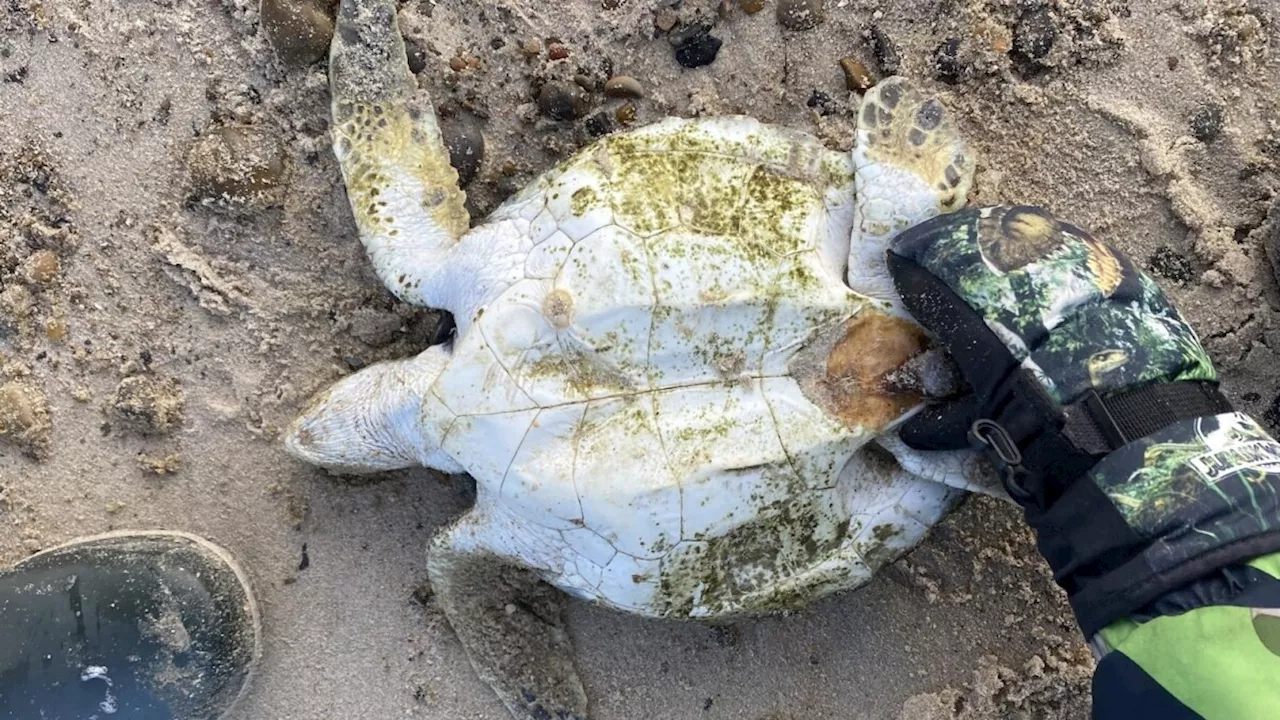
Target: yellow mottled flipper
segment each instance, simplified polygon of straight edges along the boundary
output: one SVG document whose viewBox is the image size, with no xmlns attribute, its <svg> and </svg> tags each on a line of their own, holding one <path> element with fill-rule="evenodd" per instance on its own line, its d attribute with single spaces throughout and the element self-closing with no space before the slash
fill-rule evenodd
<svg viewBox="0 0 1280 720">
<path fill-rule="evenodd" d="M 469 227 L 469 217 L 429 98 L 419 90 L 407 64 L 403 41 L 397 26 L 394 0 L 343 0 L 330 55 L 330 80 L 334 129 L 334 151 L 341 165 L 353 213 L 363 243 L 382 281 L 404 300 L 442 308 L 439 296 L 440 273 L 446 264 L 446 256 Z"/>
</svg>

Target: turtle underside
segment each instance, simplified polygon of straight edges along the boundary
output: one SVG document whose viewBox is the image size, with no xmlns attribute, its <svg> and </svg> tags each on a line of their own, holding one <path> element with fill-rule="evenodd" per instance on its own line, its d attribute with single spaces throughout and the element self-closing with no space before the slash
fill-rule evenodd
<svg viewBox="0 0 1280 720">
<path fill-rule="evenodd" d="M 951 490 L 904 475 L 888 454 L 860 449 L 920 398 L 884 389 L 882 377 L 925 348 L 925 335 L 882 303 L 851 291 L 842 278 L 852 223 L 854 170 L 847 154 L 830 152 L 811 136 L 737 117 L 697 121 L 669 120 L 634 133 L 606 138 L 546 175 L 498 210 L 478 232 L 518 233 L 528 239 L 522 278 L 487 306 L 453 348 L 453 359 L 432 387 L 425 416 L 454 416 L 442 430 L 444 449 L 478 480 L 477 511 L 499 552 L 526 562 L 564 590 L 623 609 L 661 616 L 710 616 L 781 609 L 863 582 L 877 566 L 915 542 L 947 507 Z"/>
</svg>

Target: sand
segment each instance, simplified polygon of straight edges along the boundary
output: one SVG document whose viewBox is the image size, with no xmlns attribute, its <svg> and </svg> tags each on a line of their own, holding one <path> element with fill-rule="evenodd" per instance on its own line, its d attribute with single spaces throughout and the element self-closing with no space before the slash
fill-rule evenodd
<svg viewBox="0 0 1280 720">
<path fill-rule="evenodd" d="M 278 435 L 310 394 L 358 366 L 413 353 L 429 342 L 436 316 L 398 303 L 381 287 L 361 253 L 329 143 L 325 68 L 281 65 L 259 26 L 257 1 L 8 0 L 0 16 L 0 425 L 0 563 L 83 534 L 121 528 L 166 528 L 200 533 L 230 548 L 247 565 L 265 612 L 265 647 L 258 678 L 236 718 L 505 718 L 504 711 L 467 666 L 461 647 L 424 590 L 424 545 L 434 529 L 466 507 L 466 484 L 424 472 L 402 472 L 355 483 L 300 465 L 283 454 Z M 813 133 L 834 147 L 849 147 L 856 104 L 837 61 L 849 55 L 882 72 L 865 32 L 873 25 L 896 46 L 902 72 L 942 96 L 980 156 L 975 202 L 1035 202 L 1100 233 L 1157 275 L 1205 341 L 1238 408 L 1280 422 L 1276 281 L 1264 247 L 1280 235 L 1267 221 L 1280 181 L 1278 11 L 1261 0 L 1062 0 L 1041 6 L 996 0 L 826 0 L 825 22 L 805 32 L 781 29 L 771 0 L 756 14 L 706 0 L 684 0 L 677 22 L 713 17 L 723 46 L 712 65 L 684 69 L 655 23 L 656 2 L 629 0 L 603 11 L 598 0 L 420 0 L 401 10 L 402 27 L 426 52 L 421 80 L 455 122 L 483 132 L 488 150 L 468 193 L 476 217 L 591 138 L 626 101 L 591 92 L 586 118 L 549 120 L 534 101 L 532 82 L 626 73 L 643 85 L 634 120 L 740 112 Z M 569 619 L 596 718 L 1082 718 L 1092 663 L 1015 510 L 985 498 L 969 502 L 869 586 L 795 614 L 722 628 L 641 620 L 574 603 Z M 246 203 L 210 202 L 190 149 L 218 125 L 249 124 L 275 145 L 283 178 L 263 180 Z M 948 37 L 961 39 L 954 61 L 932 59 Z M 548 64 L 546 40 L 560 40 L 570 58 Z M 1044 56 L 1043 27 L 1046 20 L 1059 32 Z"/>
</svg>

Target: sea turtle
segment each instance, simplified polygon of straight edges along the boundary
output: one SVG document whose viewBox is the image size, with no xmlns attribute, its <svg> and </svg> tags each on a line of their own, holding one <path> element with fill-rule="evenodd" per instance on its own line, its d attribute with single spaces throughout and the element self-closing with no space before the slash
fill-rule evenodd
<svg viewBox="0 0 1280 720">
<path fill-rule="evenodd" d="M 811 135 L 741 117 L 671 120 L 603 138 L 544 174 L 473 229 L 431 105 L 407 67 L 393 0 L 342 0 L 330 60 L 334 144 L 360 237 L 381 280 L 404 301 L 448 311 L 456 321 L 456 337 L 409 359 L 372 365 L 320 393 L 288 431 L 286 448 L 306 461 L 342 471 L 378 471 L 419 465 L 475 477 L 475 507 L 437 534 L 428 548 L 428 570 L 435 596 L 478 672 L 517 718 L 584 718 L 588 706 L 562 623 L 562 593 L 652 617 L 717 619 L 782 610 L 865 582 L 876 569 L 915 545 L 965 488 L 986 478 L 965 453 L 913 453 L 890 432 L 921 402 L 921 394 L 888 380 L 927 350 L 928 339 L 897 302 L 883 256 L 887 241 L 904 227 L 964 205 L 975 165 L 943 107 L 900 78 L 888 78 L 864 96 L 854 151 L 833 152 Z"/>
</svg>

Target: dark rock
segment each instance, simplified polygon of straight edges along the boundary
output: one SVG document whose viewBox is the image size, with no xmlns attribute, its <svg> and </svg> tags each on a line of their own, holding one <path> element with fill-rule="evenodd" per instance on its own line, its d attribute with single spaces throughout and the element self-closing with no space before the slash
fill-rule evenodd
<svg viewBox="0 0 1280 720">
<path fill-rule="evenodd" d="M 829 115 L 834 111 L 834 104 L 832 99 L 827 93 L 814 89 L 806 103 L 808 107 L 816 110 L 819 114 L 824 116 Z"/>
<path fill-rule="evenodd" d="M 421 73 L 426 69 L 427 63 L 427 52 L 424 45 L 418 40 L 411 38 L 405 38 L 404 42 L 406 50 L 409 68 L 412 73 L 416 75 Z"/>
<path fill-rule="evenodd" d="M 331 4 L 322 0 L 260 0 L 260 20 L 262 28 L 281 61 L 291 66 L 306 66 L 327 57 L 334 30 L 334 17 Z"/>
<path fill-rule="evenodd" d="M 1212 142 L 1220 136 L 1224 123 L 1224 107 L 1220 104 L 1211 102 L 1200 105 L 1193 113 L 1190 119 L 1190 127 L 1193 134 L 1198 140 L 1207 143 Z"/>
<path fill-rule="evenodd" d="M 243 125 L 233 125 L 212 129 L 196 140 L 187 156 L 187 162 L 193 190 L 198 196 L 215 199 L 228 199 L 238 201 L 252 201 L 266 198 L 279 186 L 285 173 L 285 161 L 283 149 L 275 135 L 265 128 Z"/>
<path fill-rule="evenodd" d="M 1179 282 L 1189 282 L 1197 276 L 1195 270 L 1189 259 L 1166 245 L 1159 247 L 1149 260 L 1149 264 L 1153 272 L 1165 278 Z"/>
<path fill-rule="evenodd" d="M 953 37 L 942 42 L 935 51 L 933 59 L 935 68 L 935 78 L 949 84 L 958 84 L 963 76 L 964 69 L 959 57 L 961 39 Z"/>
<path fill-rule="evenodd" d="M 714 61 L 722 45 L 722 40 L 706 33 L 701 33 L 686 40 L 675 48 L 675 56 L 678 63 L 687 68 L 695 68 L 708 65 Z"/>
<path fill-rule="evenodd" d="M 1059 31 L 1048 9 L 1043 7 L 1037 9 L 1025 11 L 1019 18 L 1014 28 L 1013 47 L 1014 52 L 1027 60 L 1037 61 L 1048 55 L 1056 41 Z"/>
<path fill-rule="evenodd" d="M 585 115 L 590 108 L 590 97 L 584 90 L 575 84 L 552 81 L 543 85 L 537 96 L 537 103 L 542 113 L 555 120 L 564 121 L 576 119 Z"/>
<path fill-rule="evenodd" d="M 825 10 L 823 0 L 778 0 L 776 15 L 778 23 L 786 29 L 800 31 L 811 29 L 822 23 L 825 19 Z"/>
<path fill-rule="evenodd" d="M 451 120 L 441 122 L 441 130 L 444 142 L 449 152 L 451 164 L 458 173 L 460 186 L 465 187 L 475 178 L 481 166 L 485 150 L 485 143 L 483 135 L 475 123 L 464 120 Z"/>
<path fill-rule="evenodd" d="M 900 56 L 895 43 L 878 25 L 871 25 L 869 32 L 869 37 L 871 48 L 883 75 L 887 76 L 898 74 L 900 67 Z"/>
<path fill-rule="evenodd" d="M 592 137 L 600 137 L 612 131 L 613 127 L 613 121 L 608 112 L 600 112 L 587 119 L 585 125 L 588 132 Z"/>
</svg>

